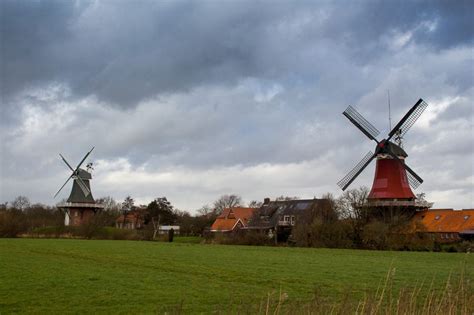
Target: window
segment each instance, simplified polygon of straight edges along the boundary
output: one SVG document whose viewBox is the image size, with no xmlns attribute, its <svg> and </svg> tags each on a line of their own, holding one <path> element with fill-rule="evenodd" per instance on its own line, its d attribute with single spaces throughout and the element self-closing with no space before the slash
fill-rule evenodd
<svg viewBox="0 0 474 315">
<path fill-rule="evenodd" d="M 77 217 L 78 215 L 78 211 L 74 211 L 74 216 Z"/>
<path fill-rule="evenodd" d="M 464 218 L 464 220 L 468 220 L 470 216 L 469 215 L 465 215 Z"/>
<path fill-rule="evenodd" d="M 299 210 L 303 210 L 307 208 L 309 208 L 307 207 L 311 204 L 308 202 L 299 202 L 298 204 L 297 202 L 296 208 Z"/>
<path fill-rule="evenodd" d="M 435 220 L 439 220 L 441 216 L 439 215 L 438 214 L 435 218 Z"/>
<path fill-rule="evenodd" d="M 284 217 L 284 221 L 287 222 L 291 221 L 290 220 L 290 216 L 289 215 L 285 215 Z"/>
<path fill-rule="evenodd" d="M 293 214 L 291 217 L 291 225 L 295 225 L 295 217 Z"/>
</svg>

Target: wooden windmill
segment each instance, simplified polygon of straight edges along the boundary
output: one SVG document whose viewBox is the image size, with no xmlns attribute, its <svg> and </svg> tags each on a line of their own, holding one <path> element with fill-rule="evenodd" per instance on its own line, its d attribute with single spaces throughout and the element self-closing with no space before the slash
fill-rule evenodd
<svg viewBox="0 0 474 315">
<path fill-rule="evenodd" d="M 72 172 L 72 173 L 54 196 L 55 198 L 71 179 L 73 179 L 73 185 L 69 196 L 66 202 L 58 204 L 58 208 L 65 213 L 65 220 L 64 222 L 66 226 L 70 225 L 77 226 L 89 221 L 92 216 L 99 210 L 103 208 L 103 205 L 96 203 L 92 195 L 90 183 L 92 177 L 90 171 L 92 163 L 88 163 L 87 170 L 82 169 L 81 166 L 93 150 L 94 146 L 84 157 L 77 166 L 76 168 L 72 168 L 63 155 L 59 154 L 61 158 L 67 166 Z"/>
</svg>

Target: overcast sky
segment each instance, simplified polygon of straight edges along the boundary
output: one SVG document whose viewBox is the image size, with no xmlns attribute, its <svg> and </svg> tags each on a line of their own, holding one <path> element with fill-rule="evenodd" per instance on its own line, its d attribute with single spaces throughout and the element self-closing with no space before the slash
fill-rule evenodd
<svg viewBox="0 0 474 315">
<path fill-rule="evenodd" d="M 69 195 L 70 185 L 54 200 L 53 196 L 70 174 L 57 153 L 62 153 L 74 166 L 92 146 L 96 147 L 88 161 L 94 162 L 92 188 L 94 197 L 111 196 L 120 201 L 130 194 L 139 203 L 147 203 L 156 197 L 166 196 L 178 209 L 193 211 L 225 194 L 239 194 L 247 201 L 286 195 L 310 198 L 329 192 L 339 195 L 341 191 L 336 184 L 374 145 L 340 113 L 351 104 L 381 131 L 380 139 L 389 132 L 387 91 L 390 91 L 393 125 L 422 97 L 430 106 L 406 135 L 404 145 L 408 155 L 407 162 L 425 181 L 414 193 L 424 192 L 435 207 L 474 208 L 474 73 L 474 2 L 469 1 L 163 1 L 18 1 L 2 0 L 1 5 L 1 128 L 0 202 L 10 201 L 20 194 L 35 202 L 54 204 Z M 350 187 L 371 186 L 374 173 L 373 163 Z"/>
</svg>

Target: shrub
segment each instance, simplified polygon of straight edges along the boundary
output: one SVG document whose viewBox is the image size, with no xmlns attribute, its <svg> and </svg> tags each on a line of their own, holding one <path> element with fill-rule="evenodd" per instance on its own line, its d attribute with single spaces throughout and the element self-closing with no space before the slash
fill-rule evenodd
<svg viewBox="0 0 474 315">
<path fill-rule="evenodd" d="M 22 211 L 14 209 L 10 209 L 6 210 L 0 210 L 0 237 L 16 237 L 20 234 L 26 232 L 27 228 L 26 223 L 24 219 L 24 214 Z"/>
<path fill-rule="evenodd" d="M 223 244 L 240 245 L 251 245 L 255 246 L 270 245 L 274 244 L 274 239 L 269 237 L 267 233 L 263 231 L 258 231 L 247 230 L 243 231 L 236 231 L 229 233 L 212 233 L 206 238 L 206 242 L 211 243 Z"/>
</svg>

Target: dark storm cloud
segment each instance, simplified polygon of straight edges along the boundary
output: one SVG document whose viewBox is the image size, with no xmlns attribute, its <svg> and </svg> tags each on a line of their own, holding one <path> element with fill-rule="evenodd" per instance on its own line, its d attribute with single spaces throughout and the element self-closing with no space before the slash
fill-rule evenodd
<svg viewBox="0 0 474 315">
<path fill-rule="evenodd" d="M 183 200 L 183 186 L 196 198 L 191 202 L 195 207 L 231 190 L 257 200 L 264 195 L 300 193 L 310 197 L 329 191 L 340 193 L 335 183 L 375 146 L 340 114 L 348 104 L 353 105 L 386 136 L 388 127 L 387 89 L 391 94 L 393 123 L 397 122 L 421 96 L 431 105 L 405 138 L 410 164 L 425 180 L 427 192 L 456 188 L 468 192 L 472 187 L 467 178 L 472 175 L 463 161 L 472 158 L 474 151 L 462 143 L 472 143 L 472 88 L 472 4 L 468 2 L 326 2 L 182 1 L 178 2 L 118 1 L 67 2 L 63 1 L 3 1 L 1 14 L 2 56 L 2 109 L 7 114 L 0 117 L 1 157 L 0 202 L 12 199 L 21 192 L 36 200 L 51 203 L 51 196 L 68 174 L 57 153 L 61 152 L 75 164 L 92 145 L 97 146 L 91 159 L 100 161 L 97 168 L 100 193 L 122 198 L 123 193 L 152 199 L 157 190 Z M 354 186 L 370 184 L 374 169 L 372 164 L 355 182 Z M 466 204 L 470 194 L 456 195 L 457 204 Z M 440 173 L 441 157 L 450 157 Z M 6 119 L 6 115 L 15 115 L 15 119 Z"/>
<path fill-rule="evenodd" d="M 348 2 L 332 3 L 299 2 L 295 3 L 238 1 L 224 2 L 187 2 L 110 1 L 98 2 L 44 1 L 2 1 L 2 94 L 7 98 L 28 87 L 54 82 L 68 83 L 74 96 L 97 95 L 100 99 L 124 106 L 135 106 L 136 102 L 163 92 L 184 91 L 207 84 L 233 84 L 242 78 L 253 77 L 292 81 L 296 78 L 317 82 L 320 78 L 314 64 L 335 62 L 327 55 L 320 56 L 314 52 L 316 46 L 326 45 L 327 40 L 339 41 L 337 49 L 347 50 L 362 63 L 382 54 L 387 48 L 380 39 L 393 31 L 402 32 L 413 31 L 413 40 L 441 49 L 473 42 L 472 2 L 399 2 L 369 1 L 362 5 Z M 419 25 L 424 22 L 433 23 L 432 30 Z"/>
<path fill-rule="evenodd" d="M 458 45 L 473 44 L 474 22 L 472 17 L 474 13 L 474 3 L 468 0 L 454 1 L 405 1 L 401 2 L 395 1 L 374 1 L 343 3 L 334 13 L 328 27 L 332 34 L 341 35 L 347 39 L 353 39 L 352 44 L 359 44 L 363 45 L 372 42 L 376 42 L 388 32 L 393 31 L 404 32 L 413 31 L 414 40 L 420 43 L 426 43 L 440 49 L 452 47 Z"/>
<path fill-rule="evenodd" d="M 0 32 L 1 36 L 2 88 L 2 95 L 10 95 L 31 85 L 41 83 L 45 80 L 53 80 L 58 77 L 62 61 L 58 60 L 59 64 L 53 61 L 55 57 L 50 55 L 53 48 L 57 42 L 67 41 L 71 35 L 67 27 L 68 23 L 72 22 L 77 9 L 69 2 L 60 3 L 49 1 L 7 1 L 0 3 L 1 13 Z"/>
</svg>

